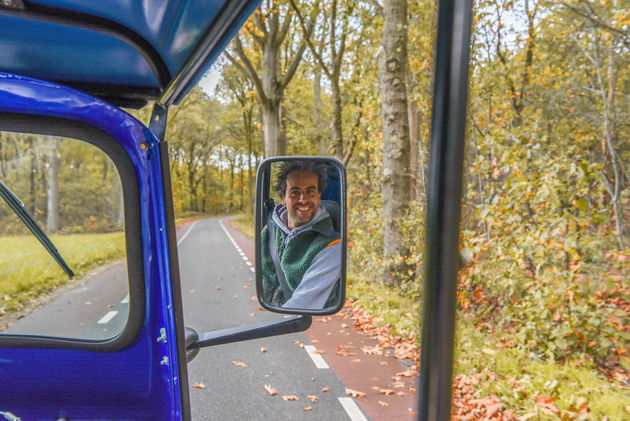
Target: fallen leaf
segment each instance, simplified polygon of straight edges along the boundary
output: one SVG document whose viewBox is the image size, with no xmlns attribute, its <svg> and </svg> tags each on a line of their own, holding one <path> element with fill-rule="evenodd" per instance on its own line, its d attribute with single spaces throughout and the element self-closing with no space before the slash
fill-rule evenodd
<svg viewBox="0 0 630 421">
<path fill-rule="evenodd" d="M 397 394 L 395 395 L 400 396 L 406 396 L 406 393 L 401 391 L 399 391 L 395 393 Z"/>
<path fill-rule="evenodd" d="M 535 398 L 536 405 L 540 407 L 547 415 L 551 415 L 554 413 L 559 413 L 560 411 L 556 405 L 552 402 L 557 399 L 555 398 L 549 397 L 545 395 L 540 395 Z"/>
<path fill-rule="evenodd" d="M 247 289 L 251 287 L 252 286 L 251 282 L 250 284 L 246 284 L 244 287 L 244 289 Z"/>
<path fill-rule="evenodd" d="M 233 295 L 232 298 L 237 299 L 238 297 L 238 295 Z"/>
<path fill-rule="evenodd" d="M 381 406 L 385 407 L 389 407 L 390 405 L 389 403 L 381 401 L 378 401 L 378 404 Z"/>
<path fill-rule="evenodd" d="M 223 289 L 221 287 L 217 287 L 217 290 L 220 291 Z"/>
<path fill-rule="evenodd" d="M 418 373 L 417 371 L 413 369 L 410 369 L 403 372 L 396 373 L 396 376 L 409 377 L 413 377 L 418 375 Z"/>
<path fill-rule="evenodd" d="M 382 355 L 383 353 L 382 348 L 381 348 L 377 345 L 372 347 L 368 346 L 364 346 L 361 348 L 364 353 L 370 355 Z"/>
<path fill-rule="evenodd" d="M 191 293 L 193 293 L 197 292 L 193 289 L 192 289 L 187 292 Z"/>
<path fill-rule="evenodd" d="M 342 323 L 341 326 L 343 328 L 347 328 L 348 326 L 348 324 L 344 323 Z"/>
<path fill-rule="evenodd" d="M 307 398 L 312 402 L 316 402 L 318 399 L 319 398 L 315 395 L 307 395 Z"/>
<path fill-rule="evenodd" d="M 264 347 L 261 347 L 260 351 L 263 353 L 267 351 L 268 350 Z"/>
<path fill-rule="evenodd" d="M 310 341 L 315 344 L 321 342 L 319 341 L 320 340 L 314 339 Z"/>
<path fill-rule="evenodd" d="M 256 301 L 258 300 L 257 296 L 255 295 L 251 297 L 251 300 Z"/>
<path fill-rule="evenodd" d="M 360 363 L 361 361 L 361 359 L 354 359 L 350 362 L 355 363 Z"/>
<path fill-rule="evenodd" d="M 352 389 L 346 388 L 346 394 L 355 398 L 364 398 L 366 395 L 366 393 L 358 391 Z"/>
<path fill-rule="evenodd" d="M 192 387 L 200 389 L 205 389 L 207 386 L 203 383 L 199 382 L 201 383 L 193 383 Z"/>
<path fill-rule="evenodd" d="M 295 401 L 299 400 L 299 397 L 294 395 L 283 395 L 282 398 L 285 401 Z"/>
<path fill-rule="evenodd" d="M 382 394 L 387 395 L 385 396 L 392 395 L 394 392 L 394 390 L 390 389 L 381 389 L 378 391 Z"/>
<path fill-rule="evenodd" d="M 519 417 L 518 418 L 519 421 L 525 421 L 531 418 L 537 417 L 538 415 L 538 413 L 534 412 L 533 413 L 529 413 L 521 416 Z"/>
<path fill-rule="evenodd" d="M 249 316 L 254 317 L 256 317 L 256 314 L 254 313 L 250 313 Z"/>
<path fill-rule="evenodd" d="M 306 412 L 311 411 L 313 409 L 312 406 L 307 406 L 309 407 L 305 407 L 304 410 Z"/>
<path fill-rule="evenodd" d="M 233 359 L 233 364 L 238 367 L 247 367 L 247 364 L 243 362 L 238 361 L 234 361 Z"/>
<path fill-rule="evenodd" d="M 328 392 L 329 390 L 329 388 L 328 387 L 324 387 L 322 390 L 322 392 Z"/>
<path fill-rule="evenodd" d="M 278 390 L 270 385 L 264 385 L 264 389 L 266 390 L 269 395 L 274 396 L 278 394 L 279 393 Z"/>
<path fill-rule="evenodd" d="M 382 366 L 388 365 L 389 364 L 385 361 L 381 361 L 378 363 Z"/>
<path fill-rule="evenodd" d="M 312 350 L 311 353 L 316 354 L 324 354 L 325 352 L 326 351 L 320 350 L 314 349 L 316 350 Z"/>
</svg>

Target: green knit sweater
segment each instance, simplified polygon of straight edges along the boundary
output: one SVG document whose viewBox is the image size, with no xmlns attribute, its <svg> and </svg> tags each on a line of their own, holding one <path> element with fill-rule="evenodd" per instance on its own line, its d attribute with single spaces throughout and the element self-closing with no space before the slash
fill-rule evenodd
<svg viewBox="0 0 630 421">
<path fill-rule="evenodd" d="M 276 245 L 281 266 L 290 290 L 294 291 L 300 283 L 315 256 L 325 248 L 340 239 L 339 233 L 333 231 L 332 220 L 328 217 L 314 224 L 306 230 L 298 234 L 288 244 L 284 245 L 286 234 L 276 227 Z M 263 301 L 279 307 L 291 297 L 285 297 L 275 272 L 275 267 L 269 251 L 269 236 L 267 225 L 261 233 L 261 261 L 262 267 Z M 328 307 L 336 302 L 340 286 L 336 285 L 325 306 Z"/>
</svg>

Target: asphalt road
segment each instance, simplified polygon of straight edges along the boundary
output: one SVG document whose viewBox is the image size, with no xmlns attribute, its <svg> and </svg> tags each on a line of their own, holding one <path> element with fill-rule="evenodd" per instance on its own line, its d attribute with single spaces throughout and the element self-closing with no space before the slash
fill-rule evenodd
<svg viewBox="0 0 630 421">
<path fill-rule="evenodd" d="M 189 378 L 193 420 L 358 420 L 365 419 L 352 399 L 346 396 L 345 387 L 303 333 L 298 333 L 205 348 L 189 365 Z M 195 222 L 182 230 L 178 248 L 185 310 L 185 324 L 200 332 L 245 325 L 283 317 L 260 309 L 258 302 L 253 299 L 255 295 L 255 278 L 251 264 L 230 237 L 219 217 Z M 278 394 L 272 397 L 264 386 L 278 390 Z M 358 411 L 352 419 L 347 410 L 351 413 Z M 195 383 L 205 388 L 194 387 Z"/>
</svg>

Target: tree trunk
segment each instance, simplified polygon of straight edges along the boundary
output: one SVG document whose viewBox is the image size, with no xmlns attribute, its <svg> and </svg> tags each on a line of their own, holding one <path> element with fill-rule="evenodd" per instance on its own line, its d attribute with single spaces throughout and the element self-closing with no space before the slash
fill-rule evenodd
<svg viewBox="0 0 630 421">
<path fill-rule="evenodd" d="M 383 173 L 382 184 L 383 188 L 384 245 L 385 264 L 383 277 L 385 282 L 392 284 L 401 282 L 408 274 L 410 267 L 406 262 L 409 252 L 405 242 L 405 236 L 400 227 L 401 220 L 406 217 L 410 199 L 409 154 L 409 127 L 407 109 L 406 80 L 407 62 L 407 0 L 386 0 L 383 5 L 383 14 L 384 22 L 381 47 L 378 57 L 378 75 L 381 94 L 384 144 L 382 169 Z"/>
<path fill-rule="evenodd" d="M 264 129 L 264 137 L 265 157 L 268 157 L 286 154 L 286 138 L 284 130 L 281 123 L 280 113 L 281 101 L 270 101 L 268 103 L 263 105 L 262 109 Z"/>
<path fill-rule="evenodd" d="M 52 137 L 49 144 L 48 169 L 47 202 L 47 221 L 46 226 L 48 232 L 55 232 L 59 230 L 59 180 L 58 182 L 59 166 L 60 162 L 58 154 L 58 139 Z"/>
<path fill-rule="evenodd" d="M 333 116 L 332 127 L 332 136 L 333 152 L 336 157 L 343 160 L 344 156 L 343 145 L 342 122 L 342 112 L 341 95 L 339 85 L 338 75 L 336 79 L 331 80 Z"/>
<path fill-rule="evenodd" d="M 316 127 L 315 141 L 317 146 L 317 151 L 318 155 L 328 155 L 328 144 L 325 137 L 321 135 L 323 122 L 322 121 L 322 115 L 321 108 L 322 110 L 321 87 L 321 70 L 319 66 L 315 66 L 313 86 L 314 102 L 315 123 Z"/>
</svg>

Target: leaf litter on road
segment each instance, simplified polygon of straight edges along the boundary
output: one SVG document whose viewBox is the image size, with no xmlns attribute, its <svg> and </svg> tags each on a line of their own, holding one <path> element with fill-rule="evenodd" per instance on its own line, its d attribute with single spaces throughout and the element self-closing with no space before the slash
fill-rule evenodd
<svg viewBox="0 0 630 421">
<path fill-rule="evenodd" d="M 278 390 L 270 385 L 264 385 L 264 389 L 266 390 L 269 395 L 274 396 L 278 394 L 279 393 Z"/>
</svg>

